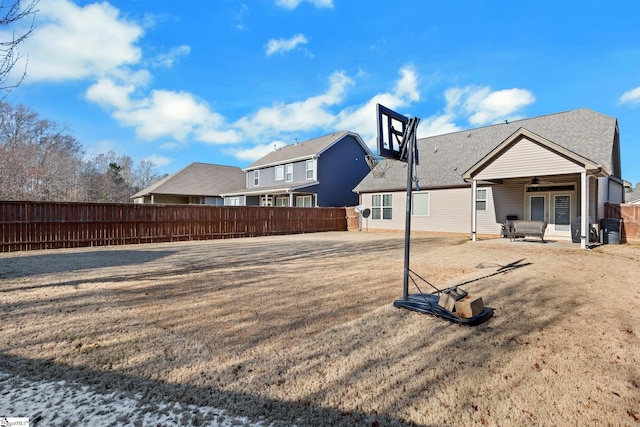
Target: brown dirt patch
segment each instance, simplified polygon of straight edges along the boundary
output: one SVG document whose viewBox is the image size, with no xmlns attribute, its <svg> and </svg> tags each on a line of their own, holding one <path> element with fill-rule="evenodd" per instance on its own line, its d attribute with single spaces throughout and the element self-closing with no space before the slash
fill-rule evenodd
<svg viewBox="0 0 640 427">
<path fill-rule="evenodd" d="M 249 418 L 288 425 L 637 425 L 640 414 L 640 247 L 627 245 L 604 246 L 592 251 L 580 251 L 576 245 L 490 240 L 473 243 L 450 237 L 419 235 L 412 239 L 412 269 L 440 287 L 466 282 L 465 288 L 496 310 L 493 318 L 479 327 L 461 327 L 436 318 L 394 308 L 391 303 L 402 294 L 403 236 L 399 234 L 352 232 L 258 238 L 0 254 L 0 288 L 2 315 L 0 326 L 0 369 L 31 378 L 62 378 L 143 395 L 147 400 L 160 399 L 220 407 Z M 525 266 L 496 275 L 501 266 L 518 261 Z"/>
</svg>

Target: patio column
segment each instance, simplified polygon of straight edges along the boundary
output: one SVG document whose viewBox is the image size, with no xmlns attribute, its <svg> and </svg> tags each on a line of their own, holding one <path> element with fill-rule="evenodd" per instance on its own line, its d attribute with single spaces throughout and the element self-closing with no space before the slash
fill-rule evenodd
<svg viewBox="0 0 640 427">
<path fill-rule="evenodd" d="M 289 193 L 289 206 L 292 207 L 294 206 L 294 195 L 293 193 Z"/>
<path fill-rule="evenodd" d="M 471 205 L 472 213 L 472 217 L 471 238 L 472 242 L 477 240 L 477 211 L 476 207 L 477 201 L 477 181 L 473 178 L 472 185 L 472 207 Z"/>
<path fill-rule="evenodd" d="M 581 249 L 586 249 L 587 247 L 589 236 L 589 191 L 588 178 L 586 170 L 581 172 L 581 237 L 580 241 Z"/>
</svg>

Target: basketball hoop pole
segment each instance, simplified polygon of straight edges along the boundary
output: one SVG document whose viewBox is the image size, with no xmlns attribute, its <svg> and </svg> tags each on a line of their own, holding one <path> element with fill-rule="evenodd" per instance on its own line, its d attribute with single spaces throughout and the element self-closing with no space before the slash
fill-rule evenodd
<svg viewBox="0 0 640 427">
<path fill-rule="evenodd" d="M 411 220 L 412 212 L 412 191 L 417 151 L 416 142 L 416 131 L 419 119 L 414 117 L 410 119 L 407 127 L 407 131 L 403 139 L 405 149 L 407 156 L 407 184 L 406 199 L 405 240 L 404 263 L 403 292 L 403 299 L 408 299 L 409 291 L 410 251 Z"/>
</svg>

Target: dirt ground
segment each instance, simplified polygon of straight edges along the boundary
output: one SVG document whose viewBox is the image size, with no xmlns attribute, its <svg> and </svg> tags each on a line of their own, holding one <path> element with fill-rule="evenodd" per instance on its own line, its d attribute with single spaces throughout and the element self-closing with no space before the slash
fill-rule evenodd
<svg viewBox="0 0 640 427">
<path fill-rule="evenodd" d="M 640 245 L 607 245 L 586 251 L 571 243 L 509 242 L 506 238 L 471 242 L 463 238 L 422 235 L 413 236 L 411 269 L 440 288 L 460 284 L 471 294 L 478 295 L 496 312 L 488 322 L 476 327 L 460 326 L 434 317 L 392 307 L 402 293 L 404 235 L 393 233 L 339 232 L 256 238 L 28 252 L 0 254 L 0 372 L 35 380 L 67 380 L 107 392 L 117 390 L 148 402 L 165 401 L 220 408 L 263 425 L 352 425 L 373 426 L 436 425 L 595 425 L 632 426 L 640 424 Z M 185 424 L 207 424 L 193 415 L 183 419 Z M 422 291 L 431 291 L 428 285 L 418 282 Z"/>
</svg>

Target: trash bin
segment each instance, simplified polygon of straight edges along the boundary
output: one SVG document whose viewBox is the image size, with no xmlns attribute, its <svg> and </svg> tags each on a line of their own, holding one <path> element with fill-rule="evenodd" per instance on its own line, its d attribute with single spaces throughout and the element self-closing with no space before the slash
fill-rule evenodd
<svg viewBox="0 0 640 427">
<path fill-rule="evenodd" d="M 620 228 L 621 220 L 612 218 L 604 218 L 600 220 L 600 228 L 602 235 L 602 243 L 607 244 L 620 244 Z"/>
</svg>

